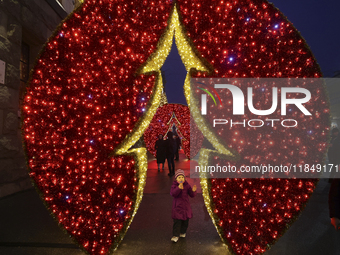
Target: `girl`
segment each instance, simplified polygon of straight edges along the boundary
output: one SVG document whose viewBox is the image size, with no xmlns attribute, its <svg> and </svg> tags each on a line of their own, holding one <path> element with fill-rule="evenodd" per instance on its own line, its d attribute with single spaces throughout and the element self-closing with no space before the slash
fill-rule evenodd
<svg viewBox="0 0 340 255">
<path fill-rule="evenodd" d="M 185 237 L 188 226 L 189 219 L 192 218 L 192 210 L 189 201 L 189 197 L 195 197 L 197 188 L 195 184 L 192 188 L 186 180 L 185 181 L 184 170 L 178 169 L 175 175 L 175 179 L 172 185 L 170 194 L 174 197 L 173 201 L 172 210 L 172 217 L 174 222 L 173 225 L 173 236 L 170 240 L 176 243 L 180 237 Z"/>
</svg>

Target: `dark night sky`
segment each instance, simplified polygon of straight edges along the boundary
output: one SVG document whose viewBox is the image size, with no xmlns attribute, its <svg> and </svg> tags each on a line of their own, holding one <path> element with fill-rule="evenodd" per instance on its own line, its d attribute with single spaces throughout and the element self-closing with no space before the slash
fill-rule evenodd
<svg viewBox="0 0 340 255">
<path fill-rule="evenodd" d="M 321 68 L 322 72 L 325 77 L 332 77 L 336 71 L 340 71 L 340 0 L 272 0 L 271 2 L 282 12 L 301 34 L 308 44 Z M 165 88 L 169 103 L 177 103 L 186 104 L 183 90 L 183 86 L 186 72 L 177 50 L 173 45 L 172 50 L 162 68 L 164 72 L 167 82 Z"/>
</svg>

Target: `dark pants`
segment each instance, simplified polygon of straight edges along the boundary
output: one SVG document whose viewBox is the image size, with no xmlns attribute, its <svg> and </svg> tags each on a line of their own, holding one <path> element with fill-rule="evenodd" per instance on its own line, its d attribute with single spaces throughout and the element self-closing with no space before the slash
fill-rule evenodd
<svg viewBox="0 0 340 255">
<path fill-rule="evenodd" d="M 180 234 L 185 234 L 187 230 L 188 227 L 189 219 L 185 220 L 173 219 L 173 236 L 175 236 L 179 237 Z"/>
<path fill-rule="evenodd" d="M 174 174 L 175 172 L 175 165 L 174 160 L 174 156 L 172 153 L 172 155 L 167 157 L 169 172 L 170 174 Z"/>
<path fill-rule="evenodd" d="M 177 149 L 175 155 L 175 160 L 179 160 L 179 149 Z"/>
</svg>

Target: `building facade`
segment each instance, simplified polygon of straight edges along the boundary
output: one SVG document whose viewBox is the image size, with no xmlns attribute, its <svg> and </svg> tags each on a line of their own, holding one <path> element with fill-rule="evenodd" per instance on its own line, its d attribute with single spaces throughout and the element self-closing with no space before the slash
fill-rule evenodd
<svg viewBox="0 0 340 255">
<path fill-rule="evenodd" d="M 76 7 L 80 5 L 80 0 L 0 0 L 0 198 L 32 187 L 31 181 L 29 177 L 22 143 L 21 132 L 20 105 L 23 99 L 24 94 L 30 71 L 33 67 L 37 56 L 45 43 L 62 20 Z"/>
</svg>

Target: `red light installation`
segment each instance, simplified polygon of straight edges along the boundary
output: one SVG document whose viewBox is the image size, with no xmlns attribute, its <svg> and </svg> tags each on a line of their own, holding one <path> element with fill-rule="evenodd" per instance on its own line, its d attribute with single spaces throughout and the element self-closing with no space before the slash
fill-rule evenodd
<svg viewBox="0 0 340 255">
<path fill-rule="evenodd" d="M 23 134 L 30 175 L 50 212 L 73 239 L 89 254 L 107 254 L 117 247 L 124 236 L 140 202 L 144 184 L 139 181 L 142 167 L 142 156 L 136 152 L 118 153 L 122 147 L 138 135 L 131 135 L 146 129 L 143 119 L 154 105 L 152 101 L 158 75 L 138 75 L 140 70 L 157 48 L 166 29 L 173 1 L 129 1 L 89 0 L 66 19 L 49 40 L 41 53 L 32 73 L 23 108 Z M 204 62 L 211 65 L 212 73 L 197 72 L 194 77 L 264 78 L 307 77 L 316 78 L 321 76 L 321 71 L 306 43 L 295 29 L 277 9 L 264 0 L 213 1 L 201 0 L 177 0 L 181 25 L 192 48 Z M 284 232 L 298 216 L 315 188 L 315 180 L 267 179 L 210 179 L 202 182 L 205 201 L 209 212 L 222 238 L 235 254 L 260 254 L 266 251 Z M 327 147 L 327 134 L 329 130 L 329 110 L 324 88 L 311 88 L 319 101 L 312 101 L 309 107 L 313 114 L 312 119 L 303 119 L 299 113 L 293 113 L 298 120 L 313 127 L 309 130 L 297 129 L 288 132 L 276 131 L 272 134 L 259 132 L 250 128 L 239 129 L 232 133 L 225 127 L 220 128 L 218 136 L 229 148 L 241 156 L 240 164 L 256 160 L 266 163 L 274 161 L 310 162 L 321 161 Z M 269 99 L 272 91 L 268 87 L 262 96 Z M 227 163 L 216 156 L 211 162 Z M 215 116 L 212 108 L 208 116 Z"/>
<path fill-rule="evenodd" d="M 193 120 L 191 120 L 190 111 L 188 107 L 184 105 L 178 104 L 165 104 L 165 105 L 157 109 L 157 111 L 147 130 L 145 131 L 144 136 L 144 140 L 146 144 L 147 149 L 155 156 L 156 156 L 155 144 L 160 134 L 165 138 L 168 131 L 172 131 L 173 124 L 175 125 L 177 130 L 178 135 L 181 140 L 181 145 L 185 154 L 188 159 L 195 157 L 202 145 L 203 139 L 203 134 L 199 130 L 196 125 L 191 126 L 190 124 L 193 124 Z M 196 137 L 195 140 L 190 139 L 190 137 Z M 190 134 L 190 132 L 194 132 L 196 134 Z"/>
</svg>

